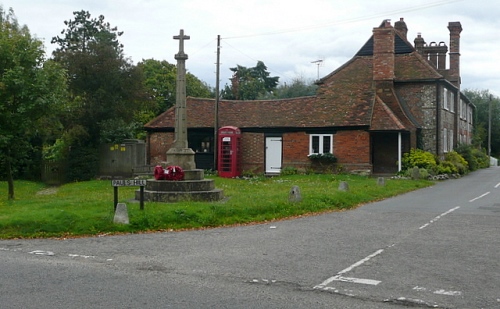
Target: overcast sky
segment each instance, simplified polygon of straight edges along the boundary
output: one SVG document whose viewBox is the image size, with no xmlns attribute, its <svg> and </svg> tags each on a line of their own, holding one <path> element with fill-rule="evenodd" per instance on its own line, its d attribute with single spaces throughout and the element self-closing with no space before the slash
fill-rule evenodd
<svg viewBox="0 0 500 309">
<path fill-rule="evenodd" d="M 297 78 L 312 80 L 325 76 L 349 60 L 372 35 L 372 29 L 379 26 L 384 19 L 391 19 L 392 25 L 403 17 L 409 29 L 408 38 L 411 43 L 419 32 L 427 43 L 444 41 L 449 47 L 448 21 L 460 21 L 463 28 L 461 35 L 461 63 L 462 89 L 487 90 L 500 97 L 500 0 L 379 0 L 312 0 L 302 1 L 280 0 L 63 0 L 0 0 L 4 10 L 12 7 L 20 23 L 27 25 L 31 32 L 44 41 L 49 56 L 55 47 L 49 41 L 64 29 L 64 20 L 73 19 L 73 11 L 85 10 L 90 12 L 93 18 L 103 14 L 107 22 L 125 32 L 120 38 L 126 56 L 135 63 L 152 58 L 175 64 L 174 54 L 178 52 L 179 42 L 172 39 L 182 28 L 191 39 L 185 42 L 185 51 L 189 57 L 186 63 L 188 71 L 210 85 L 215 86 L 217 36 L 221 35 L 220 74 L 221 89 L 228 82 L 232 72 L 228 69 L 237 65 L 252 67 L 260 60 L 266 64 L 272 76 L 279 76 L 281 84 Z"/>
</svg>

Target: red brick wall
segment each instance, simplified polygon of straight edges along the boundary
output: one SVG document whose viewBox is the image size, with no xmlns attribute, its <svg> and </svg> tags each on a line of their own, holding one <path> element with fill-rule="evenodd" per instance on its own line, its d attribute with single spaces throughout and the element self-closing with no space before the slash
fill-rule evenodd
<svg viewBox="0 0 500 309">
<path fill-rule="evenodd" d="M 263 133 L 242 133 L 241 140 L 242 162 L 242 166 L 241 170 L 244 172 L 249 171 L 253 173 L 263 173 L 265 168 L 264 163 L 265 162 L 264 153 L 265 141 Z"/>
<path fill-rule="evenodd" d="M 338 163 L 346 166 L 346 169 L 350 170 L 358 168 L 364 168 L 367 166 L 371 166 L 370 149 L 370 134 L 365 131 L 338 131 L 334 136 L 334 142 L 333 146 L 334 150 L 334 155 L 338 158 Z"/>
<path fill-rule="evenodd" d="M 370 136 L 368 132 L 362 131 L 340 131 L 333 135 L 334 151 L 334 155 L 338 158 L 338 162 L 345 170 L 366 169 L 371 169 L 370 154 Z M 265 137 L 263 133 L 242 133 L 241 144 L 241 149 L 242 171 L 249 171 L 253 173 L 264 173 L 265 169 Z M 283 167 L 292 166 L 298 168 L 309 168 L 311 163 L 308 158 L 309 150 L 309 135 L 304 132 L 283 133 Z M 174 132 L 158 132 L 150 134 L 148 143 L 150 164 L 154 165 L 166 161 L 166 152 L 171 146 L 174 140 Z"/>
<path fill-rule="evenodd" d="M 308 158 L 309 152 L 309 135 L 304 132 L 299 132 L 295 133 L 287 133 L 283 134 L 283 164 L 282 162 L 283 167 L 291 166 L 294 167 L 304 167 L 304 165 L 308 165 L 310 163 Z"/>
<path fill-rule="evenodd" d="M 166 153 L 173 143 L 175 137 L 174 132 L 157 132 L 149 134 L 149 139 L 148 144 L 149 164 L 154 165 L 159 164 L 166 161 Z"/>
</svg>

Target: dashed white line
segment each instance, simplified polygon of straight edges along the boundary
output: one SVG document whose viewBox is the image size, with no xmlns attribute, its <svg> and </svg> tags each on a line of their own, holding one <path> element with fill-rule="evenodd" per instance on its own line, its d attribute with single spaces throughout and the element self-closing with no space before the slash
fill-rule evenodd
<svg viewBox="0 0 500 309">
<path fill-rule="evenodd" d="M 427 223 L 418 228 L 420 229 L 423 229 L 430 225 L 431 224 L 435 222 L 444 216 L 460 208 L 460 206 L 455 207 L 437 216 L 431 220 Z"/>
<path fill-rule="evenodd" d="M 489 192 L 487 192 L 475 198 L 470 200 L 469 202 L 473 202 L 491 193 Z"/>
<path fill-rule="evenodd" d="M 493 187 L 496 188 L 500 187 L 500 183 L 498 183 Z"/>
</svg>

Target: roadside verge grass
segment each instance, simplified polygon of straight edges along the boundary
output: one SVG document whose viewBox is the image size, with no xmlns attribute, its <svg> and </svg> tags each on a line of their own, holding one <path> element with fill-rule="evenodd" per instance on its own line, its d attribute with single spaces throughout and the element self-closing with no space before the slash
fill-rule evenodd
<svg viewBox="0 0 500 309">
<path fill-rule="evenodd" d="M 367 177 L 348 175 L 316 175 L 294 175 L 269 178 L 233 179 L 214 177 L 216 187 L 224 190 L 225 200 L 216 202 L 195 202 L 161 203 L 145 202 L 144 210 L 140 211 L 138 200 L 133 202 L 135 187 L 119 187 L 119 202 L 126 203 L 129 213 L 130 225 L 113 224 L 113 188 L 110 181 L 93 181 L 72 183 L 57 187 L 46 187 L 42 183 L 19 181 L 15 182 L 16 198 L 13 202 L 6 199 L 6 193 L 0 201 L 0 239 L 21 238 L 68 237 L 161 231 L 168 231 L 264 222 L 332 211 L 346 210 L 373 201 L 379 200 L 432 185 L 431 181 L 423 180 L 387 179 L 385 186 L 377 186 L 377 179 Z M 288 201 L 288 195 L 292 186 L 299 186 L 303 201 L 294 203 Z M 348 192 L 337 190 L 341 181 L 346 181 L 350 187 Z M 7 182 L 0 182 L 0 192 L 7 192 Z"/>
</svg>

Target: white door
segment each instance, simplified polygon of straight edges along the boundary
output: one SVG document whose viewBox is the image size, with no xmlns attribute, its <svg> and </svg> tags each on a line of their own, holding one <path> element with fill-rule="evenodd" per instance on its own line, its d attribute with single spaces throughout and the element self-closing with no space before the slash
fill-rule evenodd
<svg viewBox="0 0 500 309">
<path fill-rule="evenodd" d="M 281 173 L 282 157 L 282 137 L 266 137 L 266 173 L 270 174 L 275 173 Z"/>
</svg>

